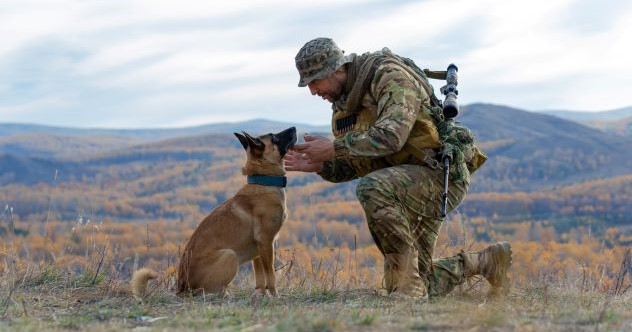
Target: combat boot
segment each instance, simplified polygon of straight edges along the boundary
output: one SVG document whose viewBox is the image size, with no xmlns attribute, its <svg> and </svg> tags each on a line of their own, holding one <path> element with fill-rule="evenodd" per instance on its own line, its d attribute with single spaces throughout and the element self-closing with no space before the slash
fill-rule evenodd
<svg viewBox="0 0 632 332">
<path fill-rule="evenodd" d="M 418 261 L 418 254 L 415 249 L 403 254 L 385 254 L 385 277 L 384 279 L 385 287 L 390 296 L 395 298 L 416 299 L 421 299 L 426 300 L 428 296 L 426 287 L 419 274 Z"/>
<path fill-rule="evenodd" d="M 463 252 L 458 255 L 463 256 L 465 268 L 465 277 L 468 278 L 477 275 L 482 275 L 490 284 L 490 290 L 487 296 L 494 297 L 508 294 L 510 286 L 507 272 L 512 262 L 512 255 L 511 246 L 508 242 L 504 241 L 489 246 L 482 250 L 475 252 L 467 253 Z"/>
<path fill-rule="evenodd" d="M 384 270 L 383 285 L 387 292 L 389 294 L 393 292 L 395 288 L 395 281 L 394 277 L 393 266 L 391 262 L 394 259 L 390 258 L 386 258 L 385 256 L 384 263 Z"/>
</svg>

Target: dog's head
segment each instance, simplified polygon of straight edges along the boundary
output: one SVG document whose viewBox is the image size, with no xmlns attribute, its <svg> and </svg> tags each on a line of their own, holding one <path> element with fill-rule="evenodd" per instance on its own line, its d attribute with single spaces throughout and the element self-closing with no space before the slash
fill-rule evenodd
<svg viewBox="0 0 632 332">
<path fill-rule="evenodd" d="M 287 152 L 297 141 L 296 128 L 292 127 L 275 134 L 271 133 L 257 137 L 254 137 L 245 132 L 240 133 L 234 133 L 246 151 L 248 156 L 246 165 L 242 170 L 245 175 L 261 174 L 270 175 L 281 175 L 285 173 L 283 166 L 283 157 Z"/>
</svg>

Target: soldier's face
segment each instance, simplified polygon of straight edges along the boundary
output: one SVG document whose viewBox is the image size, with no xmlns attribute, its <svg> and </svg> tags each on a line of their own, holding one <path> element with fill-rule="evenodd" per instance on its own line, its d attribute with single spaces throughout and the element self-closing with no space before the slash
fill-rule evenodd
<svg viewBox="0 0 632 332">
<path fill-rule="evenodd" d="M 339 69 L 332 75 L 326 78 L 322 79 L 317 79 L 308 84 L 308 87 L 312 95 L 317 95 L 326 100 L 332 103 L 339 99 L 342 94 L 346 81 L 347 76 L 346 74 L 346 70 Z"/>
</svg>

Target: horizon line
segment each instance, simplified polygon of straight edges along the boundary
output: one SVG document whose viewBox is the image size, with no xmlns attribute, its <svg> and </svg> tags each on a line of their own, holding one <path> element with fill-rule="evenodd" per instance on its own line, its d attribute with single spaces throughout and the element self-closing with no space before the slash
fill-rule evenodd
<svg viewBox="0 0 632 332">
<path fill-rule="evenodd" d="M 196 128 L 213 125 L 220 125 L 245 123 L 257 121 L 262 121 L 282 124 L 305 125 L 305 126 L 320 127 L 330 126 L 330 122 L 321 124 L 298 122 L 290 122 L 282 120 L 278 120 L 267 118 L 249 118 L 249 119 L 230 121 L 207 122 L 202 124 L 178 126 L 172 126 L 132 127 L 118 127 L 76 126 L 52 124 L 45 124 L 33 122 L 0 122 L 1 126 L 31 126 L 64 129 L 91 130 L 124 131 L 147 130 L 175 130 Z M 490 105 L 500 107 L 505 107 L 533 113 L 550 113 L 554 112 L 587 114 L 605 113 L 622 111 L 632 109 L 632 106 L 622 107 L 614 109 L 597 111 L 577 110 L 549 109 L 535 110 L 531 110 L 520 108 L 489 102 L 474 102 L 460 106 L 465 108 L 477 105 Z"/>
</svg>

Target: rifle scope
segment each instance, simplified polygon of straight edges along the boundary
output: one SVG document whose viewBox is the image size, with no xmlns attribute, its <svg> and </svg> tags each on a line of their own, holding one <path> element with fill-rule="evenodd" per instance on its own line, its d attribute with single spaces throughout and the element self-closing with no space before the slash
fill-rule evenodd
<svg viewBox="0 0 632 332">
<path fill-rule="evenodd" d="M 446 76 L 446 85 L 440 88 L 440 92 L 445 95 L 445 99 L 443 103 L 443 112 L 445 120 L 451 119 L 457 116 L 459 111 L 459 106 L 457 100 L 458 92 L 457 88 L 458 80 L 457 74 L 458 70 L 457 66 L 453 64 L 450 64 L 447 69 Z"/>
</svg>

